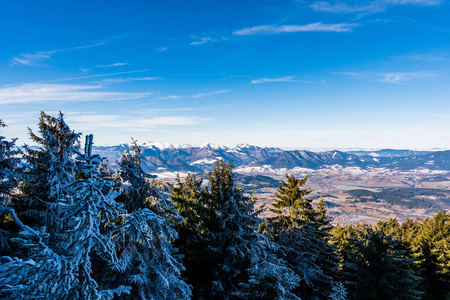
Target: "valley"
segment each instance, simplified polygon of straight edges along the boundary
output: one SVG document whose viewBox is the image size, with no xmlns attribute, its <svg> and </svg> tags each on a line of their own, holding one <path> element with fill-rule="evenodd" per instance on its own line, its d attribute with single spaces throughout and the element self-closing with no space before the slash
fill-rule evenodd
<svg viewBox="0 0 450 300">
<path fill-rule="evenodd" d="M 248 194 L 255 193 L 258 207 L 264 205 L 263 216 L 270 216 L 270 204 L 273 200 L 273 196 L 281 180 L 285 178 L 285 174 L 291 174 L 297 177 L 308 176 L 307 187 L 313 190 L 308 196 L 316 205 L 321 198 L 328 205 L 328 212 L 334 223 L 375 223 L 379 220 L 396 218 L 403 222 L 406 218 L 428 217 L 442 210 L 450 210 L 450 151 L 423 151 L 386 149 L 377 151 L 351 151 L 347 152 L 337 151 L 314 152 L 303 150 L 283 150 L 279 148 L 266 148 L 244 144 L 240 144 L 232 148 L 210 144 L 198 146 L 165 144 L 161 143 L 146 143 L 140 145 L 143 166 L 145 170 L 165 181 L 173 182 L 178 173 L 182 179 L 188 172 L 195 173 L 200 177 L 207 178 L 207 173 L 213 166 L 216 161 L 222 159 L 229 163 L 233 163 L 237 181 Z M 113 168 L 117 166 L 117 162 L 122 152 L 130 149 L 129 144 L 109 147 L 97 147 L 96 151 L 109 159 L 109 163 Z"/>
</svg>

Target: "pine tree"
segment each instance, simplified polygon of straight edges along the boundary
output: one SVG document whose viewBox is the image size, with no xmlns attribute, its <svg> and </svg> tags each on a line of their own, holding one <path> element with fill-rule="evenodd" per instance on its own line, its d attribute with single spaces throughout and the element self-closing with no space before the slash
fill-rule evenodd
<svg viewBox="0 0 450 300">
<path fill-rule="evenodd" d="M 65 225 L 62 248 L 67 250 L 66 255 L 70 264 L 73 277 L 68 295 L 72 299 L 112 299 L 115 294 L 129 293 L 129 287 L 120 286 L 113 288 L 99 286 L 97 282 L 92 275 L 92 255 L 96 255 L 117 269 L 117 258 L 115 246 L 112 240 L 112 236 L 117 230 L 112 222 L 119 217 L 119 213 L 124 213 L 123 205 L 116 202 L 115 199 L 119 193 L 113 189 L 114 183 L 100 178 L 97 167 L 101 161 L 100 156 L 92 154 L 93 135 L 87 135 L 86 139 L 85 154 L 75 151 L 78 155 L 76 159 L 80 162 L 80 178 L 69 185 L 63 199 L 60 201 L 61 211 L 61 217 Z"/>
<path fill-rule="evenodd" d="M 416 289 L 420 278 L 414 276 L 411 270 L 412 264 L 412 260 L 406 257 L 406 251 L 401 244 L 401 240 L 396 238 L 392 235 L 385 234 L 383 230 L 379 230 L 366 226 L 361 228 L 360 239 L 353 239 L 353 251 L 349 253 L 348 261 L 344 263 L 344 270 L 346 271 L 348 292 L 351 299 L 364 299 L 368 300 L 373 299 L 419 299 L 420 294 Z"/>
<path fill-rule="evenodd" d="M 9 205 L 9 201 L 12 197 L 12 190 L 17 187 L 19 179 L 19 175 L 17 171 L 20 165 L 20 159 L 18 158 L 19 150 L 15 148 L 15 143 L 16 139 L 9 141 L 5 140 L 6 137 L 0 136 L 0 203 L 3 207 Z M 6 125 L 0 118 L 0 130 L 2 127 L 6 127 Z"/>
<path fill-rule="evenodd" d="M 272 248 L 276 246 L 264 236 L 256 231 L 261 221 L 258 217 L 259 213 L 254 207 L 255 199 L 245 196 L 242 190 L 237 187 L 231 165 L 219 160 L 208 177 L 209 186 L 201 189 L 201 181 L 197 181 L 194 176 L 188 176 L 184 184 L 179 181 L 173 192 L 172 198 L 186 221 L 178 228 L 184 233 L 198 231 L 197 235 L 186 241 L 179 242 L 185 249 L 187 271 L 194 286 L 194 298 L 218 299 L 298 299 L 290 291 L 298 284 L 298 279 L 290 269 L 285 266 L 284 262 L 273 255 Z M 195 275 L 194 270 L 200 273 L 205 271 L 209 278 Z"/>
<path fill-rule="evenodd" d="M 330 296 L 330 300 L 347 300 L 347 292 L 345 286 L 341 283 L 343 282 L 337 282 L 339 283 L 334 283 L 332 289 L 332 293 Z"/>
<path fill-rule="evenodd" d="M 322 247 L 317 260 L 317 264 L 323 273 L 317 284 L 319 293 L 322 297 L 328 297 L 327 293 L 331 290 L 334 279 L 337 278 L 337 274 L 339 261 L 336 250 L 331 241 L 332 237 L 331 231 L 333 227 L 327 214 L 327 206 L 322 198 L 315 209 L 316 213 L 316 217 L 312 224 L 315 229 L 316 235 L 320 240 L 321 244 L 319 247 Z"/>
<path fill-rule="evenodd" d="M 24 179 L 20 187 L 22 194 L 21 200 L 14 202 L 16 211 L 27 224 L 39 224 L 48 227 L 51 233 L 55 233 L 60 229 L 62 225 L 58 216 L 58 201 L 63 198 L 68 185 L 75 179 L 75 162 L 72 158 L 78 148 L 80 133 L 76 133 L 70 129 L 64 120 L 62 112 L 57 117 L 53 117 L 42 112 L 38 123 L 39 131 L 37 135 L 29 128 L 30 139 L 39 145 L 38 149 L 26 146 L 23 158 L 27 165 L 24 174 Z"/>
<path fill-rule="evenodd" d="M 184 268 L 180 262 L 180 258 L 175 256 L 175 251 L 170 242 L 177 238 L 177 233 L 173 227 L 174 222 L 178 223 L 182 220 L 177 211 L 170 208 L 174 205 L 165 194 L 167 187 L 142 169 L 140 154 L 140 150 L 135 141 L 133 141 L 133 155 L 129 150 L 124 153 L 119 162 L 118 180 L 121 194 L 117 197 L 117 201 L 123 203 L 127 211 L 123 224 L 127 227 L 123 235 L 116 239 L 116 243 L 120 250 L 119 263 L 122 274 L 117 274 L 114 280 L 121 282 L 132 287 L 130 295 L 122 299 L 189 299 L 191 293 L 190 288 L 180 277 L 181 272 Z"/>
<path fill-rule="evenodd" d="M 432 218 L 420 219 L 416 222 L 415 230 L 416 234 L 409 237 L 410 255 L 416 260 L 414 262 L 417 275 L 421 277 L 422 281 L 420 287 L 424 294 L 421 299 L 432 300 L 448 299 L 446 297 L 450 296 L 450 251 L 449 247 L 450 241 L 450 214 L 441 211 Z"/>
<path fill-rule="evenodd" d="M 297 179 L 293 176 L 286 175 L 286 181 L 282 181 L 276 193 L 272 211 L 276 216 L 269 218 L 269 224 L 266 233 L 271 237 L 273 241 L 280 245 L 280 255 L 287 261 L 288 265 L 301 279 L 300 285 L 297 289 L 297 294 L 303 299 L 311 299 L 314 297 L 326 297 L 331 287 L 332 278 L 336 262 L 336 258 L 332 246 L 328 243 L 330 226 L 329 222 L 326 216 L 326 210 L 323 201 L 320 205 L 317 212 L 313 207 L 310 200 L 303 198 L 312 191 L 308 188 L 303 188 L 307 182 L 308 176 L 301 179 Z"/>
<path fill-rule="evenodd" d="M 11 201 L 15 195 L 14 194 L 14 190 L 18 185 L 20 179 L 20 175 L 18 171 L 20 166 L 20 159 L 17 157 L 19 152 L 15 147 L 15 139 L 8 141 L 2 136 L 0 136 L 0 255 L 8 254 L 12 251 L 9 239 L 11 236 L 11 231 L 13 231 L 15 226 L 9 217 L 9 209 L 11 206 Z M 6 126 L 1 119 L 0 121 L 0 129 Z"/>
<path fill-rule="evenodd" d="M 246 299 L 251 300 L 255 299 L 278 300 L 301 300 L 292 292 L 299 284 L 300 278 L 295 274 L 293 270 L 289 268 L 283 260 L 276 258 L 275 254 L 268 248 L 267 256 L 262 259 L 259 263 L 252 268 L 248 270 L 249 280 L 240 284 L 241 288 L 238 297 L 240 299 Z"/>
<path fill-rule="evenodd" d="M 20 250 L 15 254 L 20 254 L 23 258 L 8 256 L 0 257 L 0 298 L 6 299 L 74 299 L 68 295 L 73 277 L 70 264 L 64 257 L 59 255 L 47 246 L 49 234 L 45 233 L 45 227 L 41 227 L 39 231 L 31 228 L 20 221 L 13 208 L 9 208 L 8 213 L 19 228 L 19 232 L 15 237 L 11 238 L 11 242 L 17 244 Z"/>
<path fill-rule="evenodd" d="M 174 225 L 178 233 L 178 239 L 174 240 L 174 245 L 183 256 L 183 262 L 186 269 L 183 274 L 189 284 L 193 286 L 193 299 L 198 299 L 208 294 L 213 276 L 213 270 L 212 266 L 216 265 L 215 259 L 216 253 L 212 245 L 213 236 L 209 226 L 215 213 L 213 209 L 208 205 L 208 194 L 206 189 L 202 188 L 203 179 L 197 179 L 194 174 L 189 173 L 183 183 L 178 175 L 176 179 L 176 183 L 171 190 L 171 199 L 174 204 L 174 208 L 179 211 L 183 221 Z"/>
<path fill-rule="evenodd" d="M 64 299 L 65 294 L 68 290 L 70 278 L 68 262 L 47 246 L 49 234 L 45 232 L 45 228 L 33 229 L 22 222 L 17 215 L 11 203 L 13 199 L 17 200 L 18 195 L 12 191 L 18 186 L 20 178 L 19 169 L 21 169 L 21 163 L 18 157 L 19 150 L 15 149 L 15 139 L 10 142 L 4 140 L 4 137 L 0 136 L 0 226 L 0 253 L 5 256 L 0 257 L 0 297 L 6 299 Z M 0 127 L 5 127 L 4 123 L 0 119 Z M 14 247 L 9 246 L 14 243 Z M 16 257 L 19 255 L 24 258 Z"/>
</svg>

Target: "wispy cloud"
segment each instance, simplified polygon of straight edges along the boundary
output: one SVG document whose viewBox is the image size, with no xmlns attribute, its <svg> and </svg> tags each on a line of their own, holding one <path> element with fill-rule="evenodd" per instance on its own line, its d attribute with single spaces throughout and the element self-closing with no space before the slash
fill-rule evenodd
<svg viewBox="0 0 450 300">
<path fill-rule="evenodd" d="M 73 77 L 57 79 L 48 81 L 46 81 L 46 83 L 53 82 L 57 82 L 74 80 L 83 79 L 93 78 L 102 77 L 112 76 L 119 75 L 144 72 L 150 71 L 150 69 L 144 69 L 142 70 L 136 70 L 120 72 L 110 73 L 104 74 L 100 74 L 84 76 Z M 148 77 L 146 78 L 150 78 L 152 77 Z"/>
<path fill-rule="evenodd" d="M 213 95 L 224 93 L 230 92 L 230 90 L 218 90 L 216 91 L 203 93 L 199 93 L 191 96 L 193 98 L 200 98 Z"/>
<path fill-rule="evenodd" d="M 332 13 L 351 13 L 374 12 L 378 12 L 386 10 L 383 4 L 382 6 L 380 0 L 376 3 L 372 3 L 364 5 L 350 5 L 344 2 L 339 1 L 337 2 L 316 1 L 309 6 L 315 11 L 325 12 Z"/>
<path fill-rule="evenodd" d="M 428 55 L 424 54 L 422 55 L 412 55 L 402 56 L 413 60 L 421 61 L 434 62 L 450 62 L 450 58 L 444 57 L 445 56 L 433 55 Z"/>
<path fill-rule="evenodd" d="M 303 25 L 265 25 L 252 27 L 234 31 L 232 35 L 241 36 L 261 34 L 278 34 L 282 33 L 303 32 L 346 32 L 350 31 L 359 24 L 349 24 L 345 23 L 331 24 L 324 24 L 320 22 Z"/>
<path fill-rule="evenodd" d="M 224 37 L 218 38 L 214 38 L 207 36 L 209 37 L 203 37 L 196 41 L 190 43 L 190 45 L 199 45 L 207 43 L 221 41 L 226 40 L 228 39 Z M 196 38 L 198 37 L 192 36 L 192 38 Z"/>
<path fill-rule="evenodd" d="M 161 52 L 167 51 L 169 48 L 170 47 L 166 47 L 162 46 L 163 47 L 156 47 L 156 51 L 157 50 Z"/>
<path fill-rule="evenodd" d="M 185 96 L 175 95 L 171 95 L 158 98 L 158 100 L 173 99 L 173 100 L 187 98 L 200 98 L 213 95 L 230 92 L 232 90 L 217 90 L 217 91 L 201 93 L 196 94 L 192 95 Z"/>
<path fill-rule="evenodd" d="M 105 44 L 105 42 L 101 42 L 89 45 L 75 47 L 62 49 L 58 49 L 47 51 L 40 51 L 33 53 L 22 53 L 13 58 L 10 62 L 10 66 L 35 66 L 42 61 L 48 59 L 56 53 L 88 48 L 99 46 Z"/>
<path fill-rule="evenodd" d="M 157 127 L 166 126 L 182 126 L 203 124 L 211 119 L 194 116 L 173 115 L 157 117 L 148 117 L 148 115 L 138 114 L 131 114 L 127 115 L 121 114 L 109 114 L 87 113 L 67 113 L 65 119 L 73 124 L 80 130 L 90 130 L 93 128 L 101 128 L 118 130 L 122 130 L 127 132 L 134 131 L 142 131 Z"/>
<path fill-rule="evenodd" d="M 217 40 L 210 37 L 204 37 L 200 39 L 201 40 L 195 41 L 190 43 L 190 45 L 199 45 L 204 44 L 209 42 L 213 42 L 217 41 Z"/>
<path fill-rule="evenodd" d="M 325 82 L 325 80 L 318 81 L 298 80 L 293 76 L 282 76 L 284 77 L 274 78 L 263 78 L 252 80 L 249 82 L 253 84 L 258 84 L 274 82 L 287 82 L 306 83 L 320 83 L 320 84 Z"/>
<path fill-rule="evenodd" d="M 378 81 L 391 84 L 401 84 L 409 82 L 413 80 L 420 79 L 420 78 L 433 77 L 437 75 L 436 73 L 426 72 L 400 72 L 398 73 L 383 73 L 379 75 L 383 77 L 380 79 L 378 79 Z"/>
<path fill-rule="evenodd" d="M 432 6 L 443 4 L 444 0 L 375 0 L 363 1 L 356 4 L 352 0 L 351 4 L 341 0 L 333 1 L 316 1 L 309 5 L 314 11 L 333 13 L 375 13 L 385 11 L 389 6 L 398 5 L 409 5 Z"/>
<path fill-rule="evenodd" d="M 124 66 L 128 64 L 129 63 L 123 62 L 117 62 L 119 63 L 115 63 L 106 65 L 98 65 L 94 67 L 96 68 L 106 68 L 111 67 Z"/>
<path fill-rule="evenodd" d="M 384 0 L 384 2 L 389 3 L 393 5 L 403 5 L 408 4 L 426 6 L 431 6 L 443 4 L 444 0 Z"/>
<path fill-rule="evenodd" d="M 112 84 L 121 83 L 132 81 L 150 81 L 159 79 L 156 77 L 141 77 L 143 78 L 136 77 L 131 77 L 129 78 L 115 78 L 102 80 L 97 82 L 99 84 L 104 85 L 108 85 Z"/>
<path fill-rule="evenodd" d="M 126 100 L 143 98 L 150 95 L 150 93 L 126 93 L 105 91 L 101 85 L 84 85 L 62 84 L 31 83 L 13 86 L 6 86 L 0 87 L 0 104 L 27 103 L 58 101 L 64 102 L 71 101 L 105 101 Z"/>
<path fill-rule="evenodd" d="M 365 79 L 377 81 L 389 84 L 405 84 L 412 81 L 420 79 L 429 78 L 435 77 L 435 76 L 439 75 L 438 73 L 425 71 L 419 71 L 417 72 L 343 72 L 339 74 L 341 74 L 361 79 Z"/>
<path fill-rule="evenodd" d="M 257 84 L 271 82 L 293 82 L 294 80 L 294 76 L 283 76 L 285 77 L 277 78 L 264 78 L 253 80 L 250 82 L 253 84 Z"/>
</svg>

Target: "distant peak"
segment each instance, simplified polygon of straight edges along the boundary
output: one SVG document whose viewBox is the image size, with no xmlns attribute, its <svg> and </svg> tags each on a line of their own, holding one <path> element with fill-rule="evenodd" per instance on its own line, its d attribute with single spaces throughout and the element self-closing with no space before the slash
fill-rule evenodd
<svg viewBox="0 0 450 300">
<path fill-rule="evenodd" d="M 229 149 L 225 146 L 209 143 L 205 143 L 201 145 L 200 144 L 200 148 L 206 149 L 219 150 L 224 150 Z"/>
<path fill-rule="evenodd" d="M 247 143 L 240 143 L 235 147 L 238 148 L 242 148 L 240 149 L 249 148 L 254 148 L 256 147 Z"/>
<path fill-rule="evenodd" d="M 144 143 L 144 146 L 147 147 L 152 148 L 150 147 L 161 149 L 159 150 L 172 149 L 176 149 L 181 148 L 180 145 L 173 144 L 169 143 L 159 142 L 147 142 L 149 143 Z"/>
</svg>

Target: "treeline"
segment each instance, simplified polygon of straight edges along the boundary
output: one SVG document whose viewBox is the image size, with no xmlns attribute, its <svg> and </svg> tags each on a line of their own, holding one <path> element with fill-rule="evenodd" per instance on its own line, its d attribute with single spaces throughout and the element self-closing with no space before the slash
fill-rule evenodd
<svg viewBox="0 0 450 300">
<path fill-rule="evenodd" d="M 101 157 L 92 153 L 93 136 L 88 134 L 83 150 L 80 143 L 81 134 L 70 129 L 61 114 L 55 118 L 42 112 L 38 132 L 30 132 L 30 137 L 40 147 L 16 147 L 15 140 L 0 139 L 0 298 L 13 299 L 341 299 L 450 299 L 450 213 L 441 212 L 429 219 L 408 220 L 400 224 L 394 219 L 375 225 L 331 225 L 323 200 L 315 208 L 307 196 L 312 191 L 306 187 L 307 177 L 298 179 L 288 175 L 280 184 L 271 207 L 272 216 L 263 220 L 260 216 L 261 210 L 255 208 L 255 196 L 246 194 L 236 183 L 231 165 L 218 161 L 205 180 L 190 173 L 186 178 L 177 178 L 175 184 L 162 182 L 142 169 L 139 146 L 133 141 L 133 150 L 124 152 L 118 163 L 119 169 L 112 172 Z"/>
<path fill-rule="evenodd" d="M 407 208 L 414 209 L 422 208 L 425 209 L 439 209 L 439 206 L 427 197 L 432 196 L 445 203 L 450 203 L 450 199 L 446 196 L 446 191 L 441 189 L 423 188 L 413 188 L 409 187 L 407 188 L 391 188 L 376 192 L 364 189 L 349 190 L 347 193 L 352 197 L 357 198 L 357 200 L 355 201 L 364 203 L 372 201 L 378 201 L 382 200 L 389 204 L 402 206 Z"/>
</svg>

